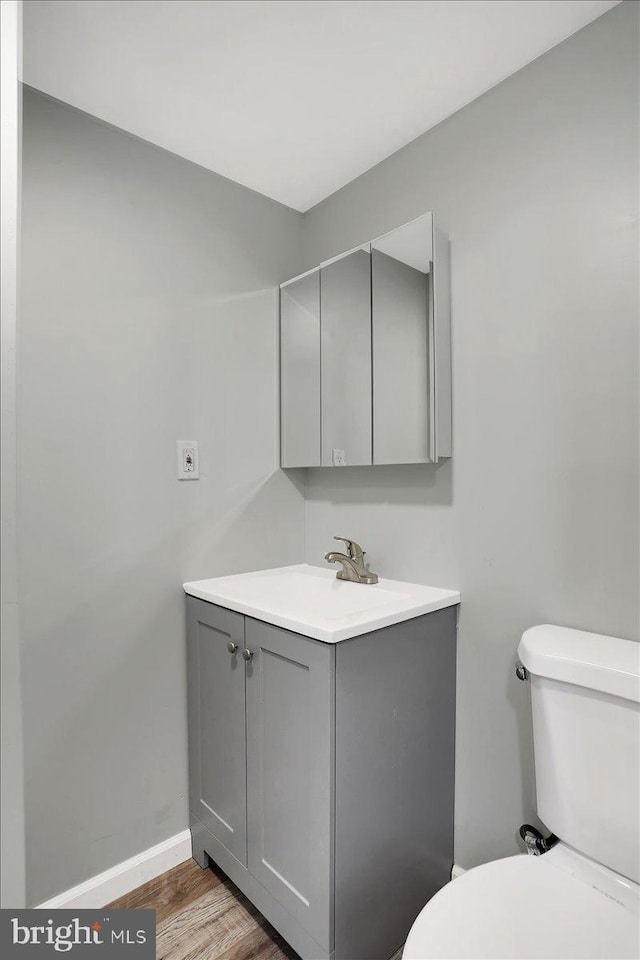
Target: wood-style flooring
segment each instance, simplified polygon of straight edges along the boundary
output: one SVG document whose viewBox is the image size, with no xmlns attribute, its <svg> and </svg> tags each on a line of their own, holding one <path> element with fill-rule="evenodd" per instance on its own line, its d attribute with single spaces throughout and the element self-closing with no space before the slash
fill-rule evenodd
<svg viewBox="0 0 640 960">
<path fill-rule="evenodd" d="M 298 956 L 226 876 L 214 868 L 203 870 L 193 860 L 189 860 L 110 904 L 112 908 L 128 909 L 143 908 L 156 910 L 157 934 L 156 953 L 158 960 L 299 960 Z"/>
<path fill-rule="evenodd" d="M 155 909 L 157 928 L 156 955 L 159 960 L 301 960 L 298 956 L 231 881 L 213 866 L 204 870 L 193 860 L 189 860 L 108 905 L 115 909 Z M 401 960 L 400 949 L 391 960 Z"/>
</svg>

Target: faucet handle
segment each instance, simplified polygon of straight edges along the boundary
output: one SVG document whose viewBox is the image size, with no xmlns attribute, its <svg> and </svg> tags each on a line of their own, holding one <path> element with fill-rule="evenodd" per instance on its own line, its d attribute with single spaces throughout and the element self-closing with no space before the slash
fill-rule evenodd
<svg viewBox="0 0 640 960">
<path fill-rule="evenodd" d="M 365 552 L 359 544 L 355 541 L 350 539 L 336 536 L 332 539 L 345 543 L 349 557 L 357 562 L 362 563 Z"/>
</svg>

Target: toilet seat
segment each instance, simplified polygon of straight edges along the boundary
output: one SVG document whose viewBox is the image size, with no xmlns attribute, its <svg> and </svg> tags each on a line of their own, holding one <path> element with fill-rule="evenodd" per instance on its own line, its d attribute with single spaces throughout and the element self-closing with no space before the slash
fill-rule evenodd
<svg viewBox="0 0 640 960">
<path fill-rule="evenodd" d="M 634 883 L 584 857 L 560 843 L 548 853 L 538 857 L 520 855 L 492 862 L 472 869 L 439 891 L 423 909 L 411 929 L 403 953 L 403 960 L 528 960 L 576 958 L 576 960 L 638 958 L 640 950 L 640 925 L 639 920 L 640 888 Z"/>
</svg>

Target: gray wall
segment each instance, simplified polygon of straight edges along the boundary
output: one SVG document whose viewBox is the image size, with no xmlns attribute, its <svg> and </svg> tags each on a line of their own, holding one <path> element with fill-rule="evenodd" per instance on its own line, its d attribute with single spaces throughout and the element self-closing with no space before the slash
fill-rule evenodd
<svg viewBox="0 0 640 960">
<path fill-rule="evenodd" d="M 367 546 L 372 568 L 387 576 L 461 589 L 463 600 L 459 631 L 457 748 L 456 859 L 465 867 L 517 851 L 517 826 L 533 816 L 534 795 L 528 692 L 512 675 L 516 646 L 524 627 L 551 621 L 630 638 L 638 638 L 638 142 L 638 4 L 624 3 L 325 201 L 305 216 L 305 257 L 309 266 L 431 209 L 451 238 L 455 459 L 440 466 L 313 470 L 308 475 L 306 516 L 308 562 L 319 563 L 334 534 L 353 536 Z"/>
<path fill-rule="evenodd" d="M 0 291 L 1 295 L 0 327 L 1 389 L 0 405 L 1 429 L 0 526 L 1 530 L 0 583 L 1 614 L 0 631 L 0 706 L 1 756 L 0 795 L 1 855 L 0 903 L 2 907 L 22 907 L 25 899 L 25 859 L 22 722 L 18 618 L 16 514 L 17 510 L 16 359 L 17 303 L 19 264 L 20 104 L 18 73 L 22 45 L 21 10 L 16 2 L 2 2 L 0 9 L 1 77 L 0 85 L 2 126 L 0 171 L 1 257 Z"/>
<path fill-rule="evenodd" d="M 24 684 L 28 904 L 38 903 L 187 827 L 184 607 L 182 581 L 303 560 L 304 502 L 296 480 L 278 471 L 276 354 L 277 284 L 300 268 L 301 215 L 27 89 L 24 98 L 22 313 L 19 346 L 19 582 Z M 202 480 L 183 484 L 176 480 L 176 439 L 199 439 Z"/>
</svg>

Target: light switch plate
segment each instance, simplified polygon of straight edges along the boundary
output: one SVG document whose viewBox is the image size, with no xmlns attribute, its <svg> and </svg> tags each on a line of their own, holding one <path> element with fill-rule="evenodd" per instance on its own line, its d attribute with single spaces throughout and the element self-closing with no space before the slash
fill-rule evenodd
<svg viewBox="0 0 640 960">
<path fill-rule="evenodd" d="M 181 441 L 177 441 L 177 476 L 178 480 L 199 480 L 199 460 L 198 441 L 192 440 L 185 440 Z"/>
</svg>

